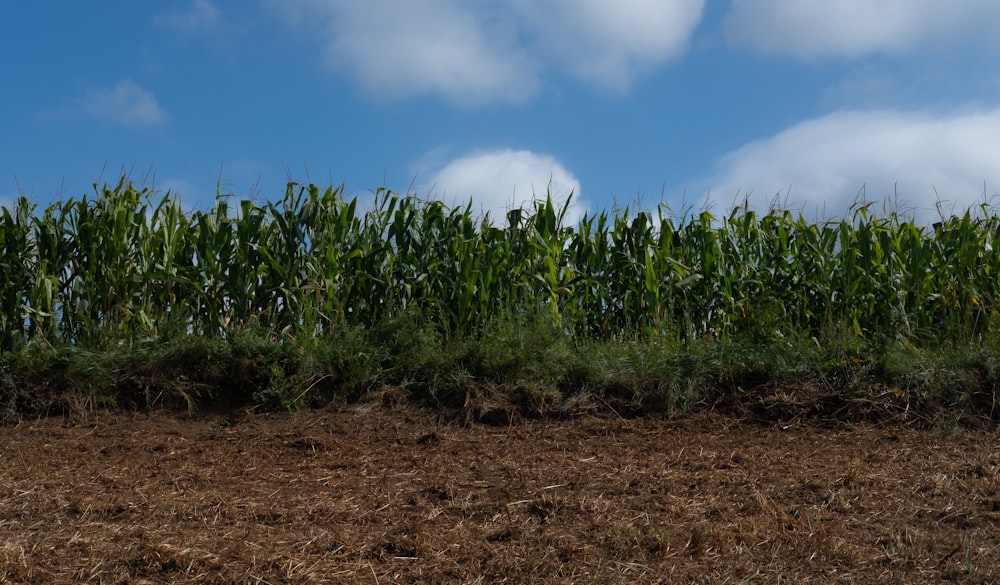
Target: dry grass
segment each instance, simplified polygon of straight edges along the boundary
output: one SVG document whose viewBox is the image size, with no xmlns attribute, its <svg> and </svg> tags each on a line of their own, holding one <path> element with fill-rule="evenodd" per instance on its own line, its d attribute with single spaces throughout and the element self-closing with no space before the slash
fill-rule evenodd
<svg viewBox="0 0 1000 585">
<path fill-rule="evenodd" d="M 1000 446 L 994 433 L 938 433 L 860 426 L 847 430 L 800 427 L 764 427 L 708 413 L 682 421 L 585 418 L 560 422 L 530 421 L 502 427 L 440 425 L 426 413 L 401 407 L 363 412 L 312 411 L 291 416 L 204 417 L 95 415 L 71 428 L 54 418 L 2 429 L 0 480 L 0 582 L 9 583 L 528 583 L 910 583 L 935 582 L 984 583 L 1000 581 Z"/>
</svg>

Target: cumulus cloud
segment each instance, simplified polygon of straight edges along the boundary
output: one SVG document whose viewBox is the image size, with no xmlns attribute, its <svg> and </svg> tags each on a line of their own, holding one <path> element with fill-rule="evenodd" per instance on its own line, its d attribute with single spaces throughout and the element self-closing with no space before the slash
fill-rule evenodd
<svg viewBox="0 0 1000 585">
<path fill-rule="evenodd" d="M 110 87 L 100 87 L 90 90 L 72 109 L 92 118 L 111 122 L 118 125 L 135 128 L 159 125 L 169 120 L 169 115 L 159 104 L 154 95 L 131 81 L 123 80 Z"/>
<path fill-rule="evenodd" d="M 494 225 L 504 225 L 508 210 L 518 208 L 531 209 L 532 201 L 545 198 L 550 191 L 554 201 L 562 205 L 572 193 L 573 197 L 564 220 L 567 225 L 574 225 L 586 211 L 586 205 L 580 198 L 581 185 L 577 178 L 552 156 L 521 150 L 504 149 L 467 155 L 450 161 L 432 175 L 430 188 L 434 195 L 453 205 L 464 205 L 471 197 L 474 208 L 488 213 Z"/>
<path fill-rule="evenodd" d="M 802 122 L 772 137 L 748 144 L 724 157 L 718 165 L 718 171 L 708 183 L 713 203 L 727 206 L 748 196 L 752 207 L 766 207 L 776 194 L 787 207 L 830 217 L 842 216 L 862 192 L 868 201 L 895 203 L 896 196 L 904 211 L 923 221 L 937 218 L 936 207 L 940 200 L 945 212 L 962 211 L 983 202 L 984 185 L 1000 186 L 1000 172 L 995 164 L 1000 151 L 1000 113 L 999 109 L 937 117 L 925 114 L 888 111 L 845 111 Z"/>
<path fill-rule="evenodd" d="M 547 72 L 564 70 L 584 80 L 614 90 L 625 90 L 640 73 L 681 54 L 701 17 L 704 0 L 621 0 L 613 4 L 600 0 L 491 0 L 475 3 L 458 0 L 427 0 L 418 4 L 407 0 L 372 0 L 364 3 L 347 0 L 271 0 L 270 5 L 288 20 L 310 28 L 323 39 L 325 60 L 336 68 L 350 72 L 370 94 L 395 97 L 435 93 L 463 105 L 525 101 L 537 92 Z"/>
<path fill-rule="evenodd" d="M 648 68 L 662 63 L 683 53 L 695 28 L 702 18 L 704 0 L 619 0 L 615 2 L 600 0 L 515 0 L 514 4 L 526 27 L 536 38 L 537 48 L 541 54 L 557 60 L 582 79 L 613 89 L 626 89 L 634 78 Z"/>
<path fill-rule="evenodd" d="M 368 2 L 325 2 L 329 26 L 325 57 L 329 63 L 351 71 L 368 92 L 391 97 L 438 91 L 459 102 L 474 104 L 490 101 L 518 101 L 535 90 L 534 65 L 505 33 L 503 26 L 490 27 L 481 22 L 475 4 L 457 3 L 450 0 L 433 0 L 417 3 L 407 0 L 379 0 Z"/>
<path fill-rule="evenodd" d="M 990 0 L 863 0 L 734 0 L 724 20 L 723 29 L 730 42 L 770 54 L 781 54 L 803 59 L 831 56 L 858 57 L 874 53 L 901 54 L 937 45 L 976 42 L 994 37 L 993 32 L 1000 24 L 1000 3 Z"/>
<path fill-rule="evenodd" d="M 212 33 L 221 27 L 223 23 L 223 12 L 210 0 L 194 0 L 189 8 L 183 10 L 159 14 L 153 18 L 154 24 L 168 28 L 186 36 L 194 36 Z"/>
</svg>

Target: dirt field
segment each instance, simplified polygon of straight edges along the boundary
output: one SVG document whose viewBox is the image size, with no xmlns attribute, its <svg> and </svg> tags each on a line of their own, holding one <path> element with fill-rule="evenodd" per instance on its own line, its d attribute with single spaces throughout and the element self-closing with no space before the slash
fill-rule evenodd
<svg viewBox="0 0 1000 585">
<path fill-rule="evenodd" d="M 586 417 L 567 421 L 522 421 L 508 427 L 439 425 L 430 414 L 404 407 L 368 411 L 322 411 L 246 417 L 100 414 L 67 427 L 61 419 L 31 421 L 0 429 L 0 583 L 737 583 L 1000 583 L 1000 443 L 996 434 L 932 432 L 857 426 L 848 430 L 758 425 L 708 413 L 680 421 Z"/>
</svg>

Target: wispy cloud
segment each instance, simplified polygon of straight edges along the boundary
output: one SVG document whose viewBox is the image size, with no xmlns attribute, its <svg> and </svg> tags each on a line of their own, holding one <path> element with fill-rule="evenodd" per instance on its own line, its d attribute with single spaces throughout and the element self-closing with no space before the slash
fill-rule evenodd
<svg viewBox="0 0 1000 585">
<path fill-rule="evenodd" d="M 902 54 L 951 45 L 997 45 L 994 32 L 1000 25 L 1000 3 L 990 0 L 860 0 L 734 0 L 722 26 L 730 42 L 766 53 L 805 59 L 821 57 L 859 57 L 871 54 Z"/>
<path fill-rule="evenodd" d="M 599 0 L 495 0 L 488 2 L 464 2 L 460 0 L 428 0 L 418 3 L 407 0 L 371 0 L 363 3 L 344 0 L 269 0 L 269 4 L 289 21 L 305 27 L 320 37 L 326 62 L 353 75 L 365 90 L 378 96 L 395 97 L 437 93 L 458 104 L 473 106 L 488 103 L 525 101 L 537 93 L 547 73 L 563 71 L 595 85 L 623 92 L 643 72 L 683 53 L 702 14 L 704 0 L 620 0 L 614 4 Z"/>
<path fill-rule="evenodd" d="M 210 0 L 193 0 L 190 6 L 186 9 L 158 14 L 153 19 L 154 24 L 167 28 L 186 36 L 198 36 L 214 33 L 222 27 L 224 20 L 222 11 Z"/>
<path fill-rule="evenodd" d="M 1000 108 L 987 111 L 936 116 L 922 113 L 890 111 L 842 111 L 800 123 L 771 137 L 748 144 L 724 157 L 720 162 L 716 173 L 706 184 L 714 203 L 727 206 L 749 194 L 751 204 L 758 207 L 766 206 L 776 195 L 791 208 L 801 208 L 804 213 L 837 216 L 845 212 L 861 192 L 870 201 L 895 203 L 895 198 L 918 219 L 928 220 L 937 217 L 936 206 L 940 202 L 946 212 L 974 207 L 1000 188 L 1000 172 L 995 164 L 1000 154 L 1000 112 Z"/>
<path fill-rule="evenodd" d="M 165 195 L 169 193 L 171 196 L 186 201 L 198 201 L 205 198 L 203 193 L 204 189 L 201 189 L 192 182 L 181 178 L 171 177 L 165 179 L 156 181 L 154 187 L 159 195 Z"/>
<path fill-rule="evenodd" d="M 50 113 L 59 116 L 75 116 L 80 115 L 126 127 L 137 128 L 154 126 L 169 122 L 169 115 L 160 105 L 152 93 L 129 80 L 123 80 L 110 87 L 97 87 L 90 90 L 81 98 L 75 101 L 69 106 Z"/>
<path fill-rule="evenodd" d="M 550 191 L 555 201 L 562 205 L 572 192 L 573 198 L 565 219 L 568 224 L 576 223 L 586 210 L 586 205 L 580 198 L 581 185 L 576 177 L 552 156 L 524 150 L 501 149 L 474 153 L 454 159 L 433 172 L 429 188 L 432 194 L 453 205 L 462 205 L 472 199 L 474 208 L 483 212 L 488 212 L 494 224 L 503 224 L 508 210 L 518 208 L 529 208 L 532 201 L 545 198 Z"/>
<path fill-rule="evenodd" d="M 901 87 L 899 80 L 892 74 L 867 68 L 862 68 L 850 72 L 844 77 L 823 91 L 818 101 L 821 106 L 831 109 L 839 109 L 847 107 L 858 107 L 873 108 L 893 103 L 898 104 L 902 97 L 909 97 L 913 89 Z"/>
</svg>

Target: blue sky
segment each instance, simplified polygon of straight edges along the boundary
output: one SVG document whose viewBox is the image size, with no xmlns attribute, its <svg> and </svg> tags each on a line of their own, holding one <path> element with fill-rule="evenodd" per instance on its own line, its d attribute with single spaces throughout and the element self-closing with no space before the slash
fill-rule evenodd
<svg viewBox="0 0 1000 585">
<path fill-rule="evenodd" d="M 279 198 L 287 179 L 345 185 L 347 192 L 364 196 L 379 186 L 457 202 L 469 199 L 495 215 L 550 188 L 559 197 L 575 191 L 574 215 L 620 205 L 689 207 L 724 213 L 745 198 L 761 209 L 776 197 L 809 218 L 837 216 L 861 193 L 878 203 L 895 194 L 903 208 L 922 218 L 933 217 L 936 201 L 962 210 L 1000 193 L 1000 3 L 993 0 L 487 0 L 182 0 L 163 2 L 51 0 L 10 4 L 0 25 L 0 203 L 9 203 L 21 192 L 41 204 L 87 193 L 92 182 L 113 182 L 124 169 L 138 183 L 178 193 L 187 207 L 208 207 L 220 182 L 223 191 L 260 200 Z"/>
</svg>

